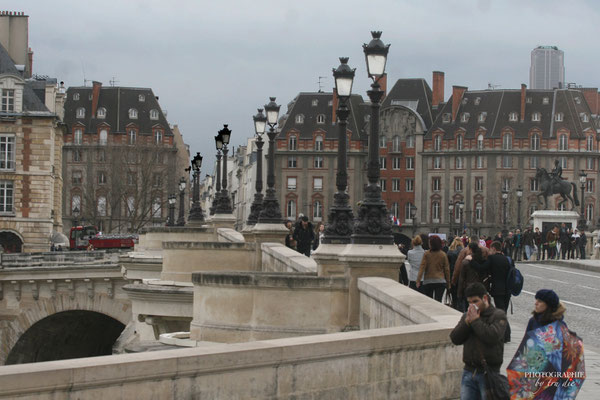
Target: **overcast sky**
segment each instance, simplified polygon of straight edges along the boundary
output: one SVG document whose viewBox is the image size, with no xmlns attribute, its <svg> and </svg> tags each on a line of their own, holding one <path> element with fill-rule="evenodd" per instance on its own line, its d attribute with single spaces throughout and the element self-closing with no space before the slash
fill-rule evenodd
<svg viewBox="0 0 600 400">
<path fill-rule="evenodd" d="M 23 11 L 29 16 L 29 43 L 34 52 L 34 73 L 55 77 L 69 86 L 83 86 L 84 79 L 101 81 L 106 86 L 113 77 L 119 86 L 151 87 L 157 95 L 170 123 L 179 125 L 193 155 L 199 150 L 206 158 L 202 174 L 211 172 L 214 159 L 214 134 L 227 122 L 232 130 L 232 145 L 242 145 L 253 132 L 252 115 L 274 95 L 285 113 L 287 104 L 301 91 L 317 91 L 319 76 L 323 76 L 323 90 L 330 91 L 333 85 L 331 69 L 339 64 L 338 56 L 350 56 L 349 64 L 357 69 L 354 90 L 365 98 L 368 86 L 362 44 L 370 40 L 370 30 L 383 30 L 382 41 L 391 44 L 387 67 L 389 87 L 399 78 L 425 78 L 431 84 L 431 72 L 437 69 L 446 73 L 445 100 L 450 96 L 452 84 L 483 90 L 489 82 L 502 88 L 519 88 L 521 83 L 529 84 L 530 51 L 538 45 L 555 45 L 565 52 L 566 81 L 589 87 L 599 87 L 600 52 L 598 48 L 600 3 L 593 0 L 443 0 L 439 1 L 391 0 L 368 1 L 346 0 L 305 0 L 301 1 L 267 0 L 170 0 L 119 0 L 89 1 L 3 0 L 2 10 Z"/>
</svg>

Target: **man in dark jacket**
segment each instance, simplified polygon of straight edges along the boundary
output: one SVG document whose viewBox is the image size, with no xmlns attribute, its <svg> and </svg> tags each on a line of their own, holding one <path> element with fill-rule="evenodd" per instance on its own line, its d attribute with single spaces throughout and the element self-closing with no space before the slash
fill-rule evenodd
<svg viewBox="0 0 600 400">
<path fill-rule="evenodd" d="M 314 231 L 312 225 L 306 216 L 302 216 L 300 222 L 296 226 L 293 234 L 293 238 L 296 242 L 296 247 L 298 252 L 310 257 L 311 247 L 312 243 L 314 239 Z"/>
<path fill-rule="evenodd" d="M 529 228 L 528 226 L 523 234 L 522 239 L 525 252 L 525 259 L 529 261 L 531 257 L 534 252 L 534 235 L 532 231 L 532 229 L 529 225 Z"/>
<path fill-rule="evenodd" d="M 464 313 L 459 322 L 450 334 L 451 341 L 456 345 L 463 345 L 463 361 L 465 365 L 461 383 L 461 399 L 468 399 L 485 398 L 485 381 L 482 357 L 490 369 L 499 371 L 503 361 L 504 337 L 507 324 L 507 320 L 505 312 L 496 308 L 491 305 L 490 298 L 482 284 L 474 283 L 465 289 L 465 295 L 469 304 L 468 312 Z"/>
<path fill-rule="evenodd" d="M 585 250 L 587 243 L 587 235 L 586 237 L 583 227 L 580 232 L 580 237 L 578 243 L 579 249 L 580 259 L 585 259 Z"/>
</svg>

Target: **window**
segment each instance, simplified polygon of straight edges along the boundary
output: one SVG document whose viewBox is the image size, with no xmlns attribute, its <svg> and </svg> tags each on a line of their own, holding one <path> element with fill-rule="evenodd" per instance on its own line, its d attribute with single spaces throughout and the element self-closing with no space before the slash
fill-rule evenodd
<svg viewBox="0 0 600 400">
<path fill-rule="evenodd" d="M 138 97 L 139 102 L 144 102 L 145 100 L 145 96 L 142 94 L 141 93 Z"/>
<path fill-rule="evenodd" d="M 464 167 L 464 161 L 463 157 L 456 157 L 455 160 L 455 168 L 458 169 L 463 169 Z"/>
<path fill-rule="evenodd" d="M 474 105 L 478 106 L 480 103 L 481 99 L 480 97 L 476 97 L 474 100 Z"/>
<path fill-rule="evenodd" d="M 288 177 L 287 180 L 287 189 L 290 190 L 296 190 L 297 186 L 297 178 L 295 177 Z"/>
<path fill-rule="evenodd" d="M 407 178 L 405 181 L 405 191 L 408 192 L 413 192 L 414 190 L 414 179 L 410 178 Z"/>
<path fill-rule="evenodd" d="M 387 167 L 387 159 L 384 155 L 384 157 L 379 157 L 379 162 L 380 168 L 381 170 L 385 170 Z"/>
<path fill-rule="evenodd" d="M 539 160 L 537 156 L 533 156 L 529 158 L 530 164 L 530 169 L 537 169 L 539 164 Z"/>
<path fill-rule="evenodd" d="M 387 188 L 387 180 L 385 179 L 380 179 L 380 184 L 381 192 L 386 192 Z"/>
<path fill-rule="evenodd" d="M 531 150 L 540 150 L 540 135 L 536 133 L 534 133 L 531 137 L 530 144 Z"/>
<path fill-rule="evenodd" d="M 149 115 L 151 120 L 158 120 L 159 118 L 159 114 L 158 110 L 154 109 L 151 109 Z"/>
<path fill-rule="evenodd" d="M 97 212 L 99 216 L 103 217 L 107 215 L 107 206 L 106 197 L 102 196 L 99 196 L 97 202 Z"/>
<path fill-rule="evenodd" d="M 484 168 L 484 156 L 477 156 L 476 159 L 476 167 L 477 169 L 481 169 Z"/>
<path fill-rule="evenodd" d="M 514 122 L 518 120 L 518 117 L 516 112 L 513 112 L 509 113 L 509 120 L 510 122 Z"/>
<path fill-rule="evenodd" d="M 586 192 L 589 193 L 593 193 L 594 191 L 594 180 L 592 179 L 588 179 L 586 182 Z"/>
<path fill-rule="evenodd" d="M 595 163 L 595 159 L 592 157 L 588 157 L 586 160 L 586 169 L 590 170 L 594 170 Z"/>
<path fill-rule="evenodd" d="M 315 139 L 315 150 L 318 151 L 322 151 L 323 149 L 323 137 L 321 136 L 317 136 Z"/>
<path fill-rule="evenodd" d="M 406 147 L 409 148 L 414 148 L 415 146 L 415 136 L 413 135 L 407 135 L 406 140 Z"/>
<path fill-rule="evenodd" d="M 3 180 L 5 181 L 0 181 L 0 213 L 12 213 L 13 211 L 14 197 L 13 199 L 14 193 L 14 187 L 13 181 L 9 181 Z"/>
<path fill-rule="evenodd" d="M 134 145 L 136 142 L 136 132 L 134 129 L 130 129 L 128 134 L 129 144 L 130 145 Z"/>
<path fill-rule="evenodd" d="M 322 218 L 322 204 L 320 200 L 315 200 L 315 201 L 313 204 L 313 220 L 320 221 Z"/>
<path fill-rule="evenodd" d="M 80 98 L 80 94 L 78 93 L 74 93 L 73 95 L 73 99 L 74 101 L 78 101 Z"/>
<path fill-rule="evenodd" d="M 295 120 L 296 124 L 303 124 L 304 122 L 304 115 L 302 114 L 298 114 L 297 116 L 296 114 Z"/>
<path fill-rule="evenodd" d="M 409 202 L 405 204 L 405 220 L 412 220 L 412 210 L 415 208 L 413 204 Z"/>
<path fill-rule="evenodd" d="M 105 172 L 101 171 L 100 170 L 97 174 L 97 178 L 98 184 L 106 184 L 107 182 L 107 180 Z"/>
<path fill-rule="evenodd" d="M 454 181 L 454 188 L 456 192 L 461 192 L 463 189 L 463 181 L 462 177 L 456 177 Z"/>
<path fill-rule="evenodd" d="M 512 156 L 507 155 L 503 155 L 505 156 L 502 156 L 502 168 L 512 168 L 512 164 L 513 160 Z"/>
<path fill-rule="evenodd" d="M 439 221 L 440 217 L 440 203 L 437 201 L 433 201 L 432 204 L 432 219 L 435 220 Z"/>
<path fill-rule="evenodd" d="M 458 135 L 456 138 L 456 149 L 458 150 L 462 150 L 463 148 L 463 137 L 462 135 Z"/>
<path fill-rule="evenodd" d="M 511 179 L 509 178 L 502 178 L 502 190 L 509 191 L 510 191 L 511 185 Z"/>
<path fill-rule="evenodd" d="M 582 122 L 586 123 L 589 122 L 589 118 L 588 114 L 584 113 L 580 113 L 580 117 Z"/>
<path fill-rule="evenodd" d="M 433 178 L 432 179 L 432 190 L 435 191 L 440 191 L 441 189 L 441 178 L 437 177 Z"/>
<path fill-rule="evenodd" d="M 138 113 L 137 109 L 131 108 L 133 109 L 129 109 L 129 118 L 132 119 L 137 119 L 138 117 Z"/>
<path fill-rule="evenodd" d="M 467 123 L 469 120 L 470 114 L 468 113 L 462 113 L 461 116 L 461 123 Z"/>
<path fill-rule="evenodd" d="M 11 135 L 0 135 L 0 170 L 15 170 L 15 136 Z"/>
<path fill-rule="evenodd" d="M 400 140 L 400 136 L 396 135 L 392 138 L 392 150 L 395 152 L 400 152 L 401 150 Z"/>
<path fill-rule="evenodd" d="M 296 218 L 296 204 L 295 200 L 291 199 L 287 201 L 287 203 L 286 210 L 288 219 L 289 218 L 294 219 Z"/>
<path fill-rule="evenodd" d="M 297 160 L 295 156 L 289 156 L 288 159 L 288 168 L 296 168 L 297 166 Z"/>
<path fill-rule="evenodd" d="M 288 150 L 293 151 L 297 150 L 297 137 L 293 135 L 289 137 L 288 144 Z"/>
<path fill-rule="evenodd" d="M 97 111 L 97 118 L 101 119 L 105 119 L 106 117 L 106 108 L 102 107 L 99 107 Z"/>
<path fill-rule="evenodd" d="M 126 213 L 128 217 L 134 216 L 135 212 L 135 199 L 133 196 L 129 196 L 126 200 Z"/>
<path fill-rule="evenodd" d="M 381 149 L 385 149 L 387 147 L 386 144 L 386 137 L 384 135 L 380 135 L 379 138 L 379 148 Z"/>
<path fill-rule="evenodd" d="M 317 121 L 316 119 L 317 124 L 325 124 L 325 121 L 326 119 L 324 114 L 319 114 L 317 117 Z"/>
<path fill-rule="evenodd" d="M 528 104 L 532 104 L 532 97 L 526 97 L 526 103 Z"/>
<path fill-rule="evenodd" d="M 313 180 L 313 187 L 314 191 L 321 191 L 323 188 L 323 178 L 321 177 L 314 177 Z"/>
<path fill-rule="evenodd" d="M 538 209 L 537 205 L 531 205 L 529 208 L 529 215 L 531 215 Z"/>
<path fill-rule="evenodd" d="M 163 136 L 161 131 L 159 130 L 155 130 L 154 133 L 155 144 L 161 144 L 163 139 Z"/>
<path fill-rule="evenodd" d="M 484 148 L 484 136 L 481 134 L 479 134 L 477 138 L 477 149 L 479 150 L 483 150 Z"/>
<path fill-rule="evenodd" d="M 435 156 L 433 160 L 433 168 L 436 169 L 441 169 L 442 167 L 442 158 L 439 156 Z"/>
<path fill-rule="evenodd" d="M 564 114 L 560 112 L 555 114 L 555 121 L 560 122 L 562 122 L 564 117 Z"/>
<path fill-rule="evenodd" d="M 81 150 L 73 150 L 72 157 L 74 162 L 81 162 L 82 160 L 82 155 Z"/>
<path fill-rule="evenodd" d="M 443 114 L 442 118 L 442 122 L 445 123 L 449 123 L 451 120 L 451 115 L 448 113 L 444 113 L 446 114 Z"/>
<path fill-rule="evenodd" d="M 475 180 L 475 191 L 480 192 L 484 191 L 483 190 L 483 178 L 481 177 L 476 177 Z"/>
<path fill-rule="evenodd" d="M 592 135 L 588 135 L 586 139 L 586 150 L 589 151 L 593 151 L 594 149 L 594 138 Z"/>
<path fill-rule="evenodd" d="M 567 211 L 566 205 L 566 201 L 565 203 L 561 203 L 558 209 L 560 211 Z"/>
<path fill-rule="evenodd" d="M 75 128 L 73 140 L 74 144 L 79 145 L 83 144 L 82 143 L 83 132 L 82 129 L 78 129 L 80 128 L 76 129 Z"/>
<path fill-rule="evenodd" d="M 81 185 L 82 183 L 82 171 L 79 171 L 77 170 L 72 172 L 72 184 L 75 185 Z"/>
<path fill-rule="evenodd" d="M 74 195 L 72 196 L 71 207 L 71 215 L 75 215 L 81 212 L 81 197 L 78 195 Z"/>
<path fill-rule="evenodd" d="M 565 157 L 559 157 L 560 165 L 563 169 L 566 169 L 568 166 L 567 158 Z"/>
<path fill-rule="evenodd" d="M 512 148 L 512 134 L 510 133 L 505 133 L 503 137 L 503 150 L 511 150 Z"/>
<path fill-rule="evenodd" d="M 395 192 L 399 192 L 400 190 L 400 179 L 398 178 L 393 178 L 392 181 L 392 191 Z"/>
<path fill-rule="evenodd" d="M 0 111 L 5 113 L 9 112 L 13 112 L 15 111 L 14 102 L 15 93 L 14 89 L 2 89 L 1 92 L 2 92 L 1 107 Z"/>
<path fill-rule="evenodd" d="M 530 187 L 529 187 L 531 192 L 535 192 L 539 191 L 538 179 L 532 178 L 530 180 Z"/>
<path fill-rule="evenodd" d="M 162 209 L 161 200 L 160 198 L 156 198 L 153 200 L 152 207 L 152 217 L 155 218 L 161 218 L 162 214 Z"/>
<path fill-rule="evenodd" d="M 406 157 L 406 169 L 409 170 L 414 170 L 414 157 Z"/>
<path fill-rule="evenodd" d="M 323 168 L 323 157 L 321 156 L 315 156 L 314 159 L 314 168 Z"/>
<path fill-rule="evenodd" d="M 102 162 L 106 161 L 106 154 L 105 150 L 99 150 L 98 153 L 98 161 Z"/>
<path fill-rule="evenodd" d="M 574 99 L 577 104 L 581 104 L 581 101 L 579 97 L 575 97 Z"/>
<path fill-rule="evenodd" d="M 593 204 L 587 204 L 585 210 L 586 220 L 588 224 L 592 221 L 593 221 L 594 214 L 593 210 L 594 212 Z"/>
<path fill-rule="evenodd" d="M 542 102 L 542 104 L 546 105 L 549 104 L 549 98 L 547 97 L 543 97 Z"/>
<path fill-rule="evenodd" d="M 76 111 L 76 118 L 83 119 L 81 118 L 85 118 L 85 109 L 82 107 L 78 107 Z"/>
<path fill-rule="evenodd" d="M 475 218 L 478 223 L 482 221 L 482 214 L 483 210 L 482 203 L 480 202 L 476 202 L 475 205 Z"/>
<path fill-rule="evenodd" d="M 401 161 L 401 157 L 393 157 L 392 162 L 393 160 L 393 168 L 394 170 L 398 170 L 400 169 Z"/>
<path fill-rule="evenodd" d="M 152 182 L 154 187 L 161 187 L 162 185 L 162 174 L 160 173 L 154 173 Z"/>
<path fill-rule="evenodd" d="M 135 185 L 137 180 L 137 178 L 136 173 L 132 172 L 128 172 L 127 175 L 127 184 L 130 185 Z"/>
<path fill-rule="evenodd" d="M 154 154 L 154 160 L 156 164 L 163 164 L 164 159 L 164 155 L 160 151 L 156 151 Z"/>
<path fill-rule="evenodd" d="M 559 150 L 564 151 L 568 150 L 568 138 L 566 134 L 562 134 L 560 135 L 559 136 Z"/>
<path fill-rule="evenodd" d="M 399 204 L 396 202 L 395 201 L 392 205 L 391 212 L 392 215 L 397 218 L 399 217 Z"/>
<path fill-rule="evenodd" d="M 434 137 L 434 151 L 441 151 L 442 145 L 442 139 L 441 135 L 438 135 Z"/>
<path fill-rule="evenodd" d="M 317 99 L 313 99 L 312 102 L 312 106 L 316 106 L 318 105 L 318 101 Z"/>
</svg>

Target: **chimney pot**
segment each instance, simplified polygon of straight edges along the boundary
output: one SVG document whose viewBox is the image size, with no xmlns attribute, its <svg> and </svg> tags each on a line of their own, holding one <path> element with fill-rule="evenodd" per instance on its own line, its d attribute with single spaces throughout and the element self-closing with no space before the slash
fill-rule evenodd
<svg viewBox="0 0 600 400">
<path fill-rule="evenodd" d="M 433 88 L 432 99 L 432 106 L 437 107 L 440 103 L 444 101 L 444 84 L 445 76 L 444 72 L 438 71 L 433 71 L 433 80 L 432 84 Z"/>
<path fill-rule="evenodd" d="M 527 85 L 525 84 L 521 84 L 521 102 L 520 115 L 521 113 L 520 120 L 522 122 L 524 122 L 525 118 L 526 95 L 526 91 Z"/>
<path fill-rule="evenodd" d="M 452 101 L 452 122 L 454 122 L 455 121 L 457 116 L 458 110 L 460 106 L 462 98 L 465 92 L 468 88 L 463 86 L 453 86 Z"/>
</svg>

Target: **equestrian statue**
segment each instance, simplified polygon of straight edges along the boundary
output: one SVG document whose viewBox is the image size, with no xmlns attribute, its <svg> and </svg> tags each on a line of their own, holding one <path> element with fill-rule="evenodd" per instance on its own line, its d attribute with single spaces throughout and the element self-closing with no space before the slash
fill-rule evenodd
<svg viewBox="0 0 600 400">
<path fill-rule="evenodd" d="M 537 168 L 535 176 L 540 186 L 540 192 L 538 195 L 538 203 L 542 203 L 540 197 L 544 198 L 545 209 L 548 209 L 548 197 L 557 194 L 561 195 L 562 199 L 558 204 L 558 209 L 568 200 L 570 200 L 572 205 L 571 210 L 573 210 L 580 204 L 577 196 L 577 187 L 575 183 L 566 181 L 562 176 L 562 168 L 560 165 L 559 160 L 555 160 L 554 167 L 549 174 L 545 168 Z M 571 196 L 571 191 L 573 191 L 573 196 Z"/>
</svg>

